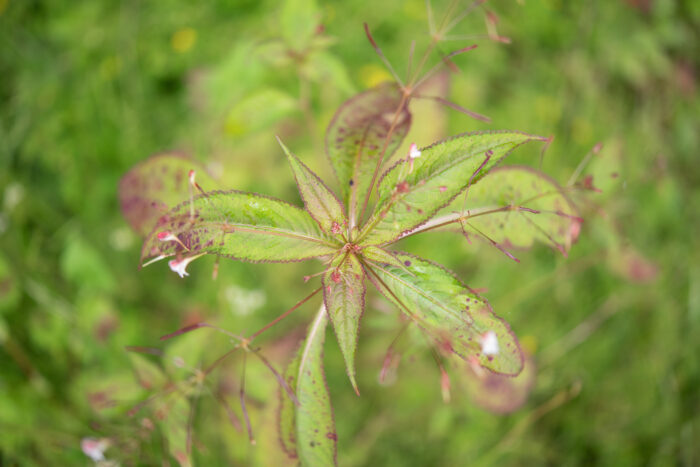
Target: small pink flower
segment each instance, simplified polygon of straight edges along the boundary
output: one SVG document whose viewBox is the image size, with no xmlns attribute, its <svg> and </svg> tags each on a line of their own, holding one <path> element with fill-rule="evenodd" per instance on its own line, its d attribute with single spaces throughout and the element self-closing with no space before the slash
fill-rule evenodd
<svg viewBox="0 0 700 467">
<path fill-rule="evenodd" d="M 108 448 L 110 444 L 109 440 L 105 438 L 99 439 L 89 437 L 81 439 L 81 448 L 85 455 L 91 459 L 96 462 L 103 461 L 105 460 L 104 451 Z"/>
<path fill-rule="evenodd" d="M 411 159 L 415 159 L 421 156 L 421 152 L 418 148 L 416 144 L 417 143 L 412 143 L 409 149 L 409 156 Z"/>
<path fill-rule="evenodd" d="M 177 260 L 177 259 L 169 261 L 168 264 L 171 270 L 175 272 L 182 278 L 189 275 L 186 270 L 186 268 L 190 262 L 202 255 L 197 255 Z"/>
<path fill-rule="evenodd" d="M 499 344 L 497 336 L 494 331 L 487 331 L 481 338 L 481 349 L 483 354 L 487 356 L 492 355 L 497 355 L 499 352 Z"/>
<path fill-rule="evenodd" d="M 196 174 L 194 170 L 190 170 L 189 173 L 189 181 L 192 186 L 195 186 L 195 176 Z"/>
</svg>

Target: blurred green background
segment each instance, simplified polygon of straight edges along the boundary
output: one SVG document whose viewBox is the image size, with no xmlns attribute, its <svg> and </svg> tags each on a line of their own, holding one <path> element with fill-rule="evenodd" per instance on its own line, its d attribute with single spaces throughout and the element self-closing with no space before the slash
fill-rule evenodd
<svg viewBox="0 0 700 467">
<path fill-rule="evenodd" d="M 426 10 L 423 0 L 317 2 L 316 11 L 300 0 L 124 1 L 0 0 L 0 465 L 90 465 L 79 444 L 84 437 L 109 438 L 106 457 L 128 465 L 177 464 L 169 453 L 184 443 L 188 416 L 158 419 L 158 402 L 129 417 L 128 410 L 170 380 L 180 382 L 230 348 L 226 337 L 204 329 L 163 344 L 158 337 L 203 319 L 243 335 L 259 328 L 315 288 L 301 278 L 320 269 L 320 264 L 257 265 L 222 261 L 218 281 L 211 280 L 212 257 L 191 264 L 191 276 L 183 281 L 161 263 L 138 271 L 140 240 L 123 221 L 117 199 L 118 180 L 130 167 L 154 153 L 180 149 L 206 165 L 225 187 L 259 192 L 299 203 L 296 187 L 274 135 L 279 134 L 293 151 L 325 177 L 333 176 L 323 152 L 323 132 L 338 105 L 354 93 L 390 78 L 365 39 L 361 24 L 366 20 L 385 53 L 403 76 L 412 39 L 420 52 L 427 41 Z M 489 125 L 445 108 L 417 103 L 412 140 L 421 145 L 464 131 L 503 127 L 556 137 L 543 159 L 542 169 L 564 184 L 587 152 L 599 141 L 604 147 L 584 171 L 601 190 L 581 200 L 587 222 L 568 259 L 542 246 L 520 253 L 518 265 L 492 248 L 446 233 L 415 237 L 399 247 L 433 259 L 456 271 L 470 286 L 484 289 L 496 312 L 509 321 L 538 366 L 536 380 L 526 405 L 509 415 L 494 415 L 481 408 L 454 374 L 452 402 L 442 403 L 438 371 L 428 351 L 408 351 L 394 379 L 379 385 L 378 376 L 386 349 L 400 328 L 394 311 L 378 297 L 370 298 L 361 331 L 357 367 L 362 397 L 353 395 L 332 333 L 327 334 L 327 377 L 335 409 L 340 465 L 700 465 L 700 203 L 698 66 L 700 59 L 700 3 L 693 0 L 492 0 L 485 5 L 499 17 L 498 32 L 513 39 L 511 44 L 469 39 L 442 44 L 444 52 L 477 42 L 480 48 L 454 60 L 462 72 L 436 84 L 452 101 L 493 118 Z M 198 398 L 193 391 L 193 460 L 196 465 L 284 465 L 285 457 L 276 441 L 277 384 L 261 364 L 250 361 L 246 381 L 256 446 L 234 427 L 211 393 L 226 395 L 235 412 L 242 362 L 236 356 L 211 377 Z M 266 334 L 262 351 L 281 369 L 318 305 L 312 302 Z M 476 10 L 458 28 L 457 34 L 484 34 L 488 29 L 483 10 Z M 516 151 L 510 162 L 539 166 L 539 147 Z M 129 354 L 128 345 L 159 347 L 164 357 Z M 439 19 L 450 2 L 434 1 L 433 10 Z M 313 52 L 297 53 L 310 40 Z"/>
</svg>

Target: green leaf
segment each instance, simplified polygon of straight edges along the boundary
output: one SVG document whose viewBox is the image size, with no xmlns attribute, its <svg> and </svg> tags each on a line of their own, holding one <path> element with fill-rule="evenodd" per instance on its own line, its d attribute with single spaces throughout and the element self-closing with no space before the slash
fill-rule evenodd
<svg viewBox="0 0 700 467">
<path fill-rule="evenodd" d="M 12 265 L 0 250 L 0 315 L 7 311 L 14 310 L 21 298 L 22 294 L 18 278 L 17 269 Z"/>
<path fill-rule="evenodd" d="M 377 263 L 391 266 L 403 269 L 409 272 L 404 263 L 399 260 L 396 256 L 397 252 L 390 252 L 379 247 L 370 245 L 362 248 L 362 257 L 367 260 Z"/>
<path fill-rule="evenodd" d="M 390 265 L 375 265 L 371 267 L 370 277 L 378 289 L 403 312 L 407 315 L 431 337 L 435 340 L 442 350 L 453 352 L 465 360 L 476 358 L 482 366 L 500 374 L 516 375 L 521 371 L 523 364 L 523 356 L 517 339 L 505 321 L 495 315 L 487 301 L 461 282 L 454 274 L 440 266 L 423 259 L 404 253 L 397 253 L 395 257 L 404 264 L 405 268 L 401 268 Z M 485 355 L 482 351 L 482 340 L 488 331 L 495 333 L 500 351 L 495 355 Z"/>
<path fill-rule="evenodd" d="M 419 157 L 402 159 L 384 173 L 378 185 L 379 198 L 374 213 L 363 229 L 359 238 L 361 244 L 374 245 L 390 243 L 426 222 L 469 186 L 475 184 L 516 147 L 529 141 L 546 139 L 541 137 L 515 132 L 474 132 L 461 135 L 432 145 L 422 150 Z"/>
<path fill-rule="evenodd" d="M 301 70 L 311 81 L 322 84 L 324 86 L 331 84 L 344 94 L 349 95 L 355 93 L 355 88 L 343 62 L 335 56 L 327 52 L 320 51 L 311 54 L 305 62 L 301 66 Z"/>
<path fill-rule="evenodd" d="M 63 278 L 86 290 L 90 289 L 107 292 L 112 291 L 117 287 L 118 282 L 113 274 L 109 264 L 100 254 L 100 252 L 89 243 L 78 233 L 67 237 L 64 248 L 60 257 L 60 268 Z"/>
<path fill-rule="evenodd" d="M 167 441 L 167 445 L 170 453 L 178 462 L 182 466 L 191 466 L 191 435 L 194 405 L 191 399 L 199 394 L 201 387 L 190 382 L 174 383 L 161 368 L 140 354 L 130 353 L 129 356 L 140 385 L 146 389 L 155 390 L 151 396 L 133 409 L 133 413 L 147 404 L 152 411 Z"/>
<path fill-rule="evenodd" d="M 306 339 L 285 372 L 285 380 L 298 399 L 300 405 L 296 406 L 285 393 L 281 391 L 280 421 L 280 439 L 285 450 L 291 457 L 300 459 L 301 464 L 305 466 L 324 466 L 336 464 L 337 446 L 337 438 L 330 399 L 323 370 L 323 345 L 325 338 L 325 332 L 328 321 L 326 308 L 322 306 L 308 330 Z"/>
<path fill-rule="evenodd" d="M 191 93 L 194 110 L 201 111 L 204 115 L 196 117 L 202 124 L 204 119 L 218 122 L 231 109 L 232 105 L 258 90 L 262 83 L 268 82 L 272 74 L 259 52 L 262 45 L 259 40 L 241 38 L 233 43 L 226 53 L 208 67 L 206 72 L 200 77 L 191 81 Z M 235 86 L 230 85 L 235 82 Z"/>
<path fill-rule="evenodd" d="M 225 128 L 227 133 L 234 136 L 242 135 L 261 130 L 272 125 L 293 112 L 298 108 L 297 100 L 288 94 L 277 89 L 271 88 L 265 88 L 246 97 L 237 103 L 230 111 L 226 119 Z"/>
<path fill-rule="evenodd" d="M 252 193 L 233 191 L 216 191 L 197 196 L 192 204 L 185 202 L 170 211 L 144 242 L 141 260 L 175 255 L 191 257 L 202 254 L 213 254 L 253 262 L 280 262 L 299 261 L 334 253 L 338 246 L 321 232 L 316 222 L 303 210 L 279 200 Z M 167 232 L 177 237 L 177 241 L 160 241 L 158 235 Z"/>
<path fill-rule="evenodd" d="M 375 168 L 381 159 L 387 161 L 399 146 L 410 128 L 411 116 L 406 106 L 402 105 L 401 92 L 395 84 L 384 84 L 359 94 L 345 102 L 336 113 L 327 130 L 326 137 L 326 149 L 331 163 L 339 180 L 342 194 L 348 208 L 349 219 L 353 224 L 358 216 L 371 182 Z M 387 145 L 383 157 L 381 150 Z"/>
<path fill-rule="evenodd" d="M 307 211 L 318 223 L 321 229 L 327 234 L 333 236 L 342 242 L 342 234 L 347 228 L 347 222 L 343 206 L 332 191 L 326 186 L 320 178 L 296 157 L 288 149 L 278 138 L 279 143 L 287 156 L 293 172 L 301 197 L 304 202 Z"/>
<path fill-rule="evenodd" d="M 279 439 L 283 449 L 290 458 L 298 458 L 296 445 L 297 441 L 296 432 L 296 412 L 297 408 L 292 400 L 287 393 L 280 388 L 279 395 L 279 414 L 278 419 Z M 288 386 L 296 396 L 297 386 L 297 381 L 300 357 L 302 353 L 300 349 L 295 355 L 294 359 L 290 362 L 285 371 L 283 376 Z"/>
<path fill-rule="evenodd" d="M 188 177 L 190 170 L 195 170 L 198 183 L 206 189 L 211 190 L 217 188 L 218 184 L 210 177 L 202 165 L 178 153 L 164 153 L 154 155 L 130 169 L 121 179 L 119 185 L 119 200 L 122 212 L 127 221 L 134 230 L 145 237 L 150 232 L 160 217 L 169 209 L 188 198 L 190 192 Z"/>
<path fill-rule="evenodd" d="M 148 390 L 157 389 L 164 387 L 168 380 L 168 378 L 160 367 L 142 355 L 134 353 L 129 353 L 128 355 L 133 367 L 137 379 L 139 383 L 143 388 Z"/>
<path fill-rule="evenodd" d="M 341 253 L 331 263 L 324 275 L 322 281 L 324 289 L 324 303 L 326 307 L 345 361 L 348 375 L 355 391 L 359 396 L 359 390 L 356 382 L 354 360 L 358 337 L 359 323 L 364 311 L 366 286 L 364 280 L 364 271 L 357 257 L 351 253 Z"/>
<path fill-rule="evenodd" d="M 286 43 L 297 52 L 303 52 L 309 45 L 311 40 L 316 33 L 318 25 L 320 22 L 320 14 L 315 0 L 286 0 L 282 8 L 281 15 L 281 33 Z"/>
<path fill-rule="evenodd" d="M 437 225 L 454 220 L 467 217 L 462 223 L 465 231 L 485 235 L 504 247 L 528 248 L 537 240 L 553 247 L 566 254 L 575 240 L 582 221 L 575 206 L 557 182 L 539 171 L 528 167 L 508 166 L 495 169 L 478 184 L 470 189 L 466 204 L 459 199 L 444 211 L 444 215 L 436 217 L 424 226 Z M 467 208 L 463 213 L 463 204 Z"/>
<path fill-rule="evenodd" d="M 185 396 L 174 395 L 165 407 L 161 408 L 161 413 L 167 413 L 166 418 L 159 422 L 164 433 L 170 454 L 175 458 L 181 467 L 192 467 L 191 444 L 191 435 L 190 430 L 192 430 L 191 422 L 192 402 Z"/>
</svg>

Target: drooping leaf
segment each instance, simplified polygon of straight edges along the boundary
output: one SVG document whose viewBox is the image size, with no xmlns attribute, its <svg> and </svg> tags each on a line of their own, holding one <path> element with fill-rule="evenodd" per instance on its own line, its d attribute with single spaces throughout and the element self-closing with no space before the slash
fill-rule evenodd
<svg viewBox="0 0 700 467">
<path fill-rule="evenodd" d="M 296 99 L 285 92 L 272 88 L 265 88 L 246 97 L 234 105 L 228 114 L 225 125 L 226 132 L 231 135 L 237 136 L 261 130 L 274 124 L 281 119 L 295 111 L 298 106 Z"/>
<path fill-rule="evenodd" d="M 475 233 L 483 234 L 504 247 L 528 248 L 537 240 L 553 247 L 566 254 L 577 237 L 581 221 L 576 207 L 556 181 L 536 170 L 528 167 L 514 166 L 504 166 L 493 170 L 481 182 L 470 189 L 465 203 L 462 197 L 458 198 L 440 214 L 418 229 L 446 223 L 455 220 L 459 221 L 449 225 L 468 234 Z M 459 223 L 460 217 L 465 219 Z"/>
<path fill-rule="evenodd" d="M 522 368 L 523 358 L 518 341 L 506 322 L 494 314 L 488 302 L 460 281 L 453 273 L 429 261 L 404 253 L 397 253 L 396 258 L 403 262 L 405 269 L 386 264 L 372 266 L 372 270 L 376 276 L 370 275 L 377 288 L 392 302 L 437 342 L 438 346 L 446 351 L 453 352 L 467 361 L 475 357 L 481 365 L 497 373 L 512 375 L 518 374 Z M 499 349 L 497 353 L 485 354 L 482 350 L 483 341 L 489 331 L 493 332 L 497 340 Z"/>
<path fill-rule="evenodd" d="M 213 254 L 253 262 L 280 262 L 299 261 L 333 253 L 337 247 L 332 240 L 323 234 L 314 220 L 303 210 L 279 200 L 252 193 L 233 191 L 215 191 L 195 197 L 193 206 L 188 202 L 183 203 L 166 214 L 145 241 L 142 251 L 142 260 L 161 256 L 184 255 L 188 257 L 203 254 Z M 159 237 L 167 237 L 166 233 L 177 239 L 162 241 Z"/>
<path fill-rule="evenodd" d="M 463 383 L 464 389 L 469 398 L 478 406 L 492 413 L 499 414 L 506 414 L 514 412 L 525 404 L 535 382 L 536 372 L 535 364 L 532 358 L 526 357 L 524 363 L 523 369 L 517 376 L 513 377 L 475 370 L 471 365 L 463 362 L 455 366 L 458 372 L 458 379 Z"/>
<path fill-rule="evenodd" d="M 337 444 L 337 437 L 331 404 L 323 370 L 323 345 L 325 338 L 325 332 L 328 321 L 326 309 L 322 306 L 308 330 L 306 339 L 285 372 L 285 380 L 296 396 L 299 402 L 298 406 L 294 405 L 287 395 L 281 392 L 281 402 L 279 418 L 280 426 L 280 439 L 285 450 L 293 458 L 298 457 L 303 466 L 324 466 L 336 464 Z"/>
<path fill-rule="evenodd" d="M 342 234 L 347 230 L 347 222 L 343 206 L 332 191 L 326 186 L 320 178 L 288 150 L 286 146 L 278 140 L 289 160 L 301 197 L 304 202 L 307 211 L 318 223 L 321 229 L 327 234 L 335 237 L 342 241 Z"/>
<path fill-rule="evenodd" d="M 189 186 L 188 175 L 190 170 L 195 170 L 198 183 L 207 190 L 216 189 L 218 185 L 200 164 L 179 153 L 165 153 L 154 155 L 130 169 L 121 179 L 119 185 L 119 199 L 122 212 L 127 221 L 134 230 L 144 236 L 150 233 L 159 218 L 165 214 L 168 210 L 189 197 Z"/>
<path fill-rule="evenodd" d="M 422 150 L 420 156 L 413 159 L 409 157 L 401 160 L 383 174 L 378 185 L 379 198 L 373 214 L 360 234 L 361 244 L 374 245 L 389 243 L 426 222 L 464 190 L 468 187 L 475 184 L 516 147 L 529 141 L 538 140 L 543 142 L 544 138 L 516 132 L 474 132 L 461 135 L 432 145 Z"/>
<path fill-rule="evenodd" d="M 344 103 L 336 113 L 327 130 L 326 137 L 326 150 L 332 165 L 338 178 L 351 222 L 357 218 L 377 164 L 381 160 L 388 161 L 400 144 L 410 128 L 411 116 L 401 97 L 400 89 L 395 84 L 384 84 L 358 94 Z"/>
<path fill-rule="evenodd" d="M 364 271 L 355 254 L 340 253 L 330 264 L 322 279 L 324 290 L 324 303 L 326 307 L 345 361 L 348 375 L 355 391 L 359 396 L 359 392 L 356 381 L 354 361 L 359 329 L 359 322 L 364 311 L 366 287 L 364 281 Z"/>
</svg>

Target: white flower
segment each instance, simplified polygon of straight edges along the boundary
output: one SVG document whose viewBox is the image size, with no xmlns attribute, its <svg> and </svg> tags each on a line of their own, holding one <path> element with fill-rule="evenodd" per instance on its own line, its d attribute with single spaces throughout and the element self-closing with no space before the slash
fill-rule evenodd
<svg viewBox="0 0 700 467">
<path fill-rule="evenodd" d="M 105 438 L 101 439 L 92 438 L 88 437 L 81 440 L 81 448 L 85 455 L 86 455 L 96 462 L 103 461 L 105 460 L 104 451 L 108 448 L 110 444 L 109 440 Z"/>
<path fill-rule="evenodd" d="M 421 152 L 418 148 L 416 144 L 417 143 L 412 143 L 409 149 L 409 156 L 411 159 L 415 159 L 421 156 Z"/>
<path fill-rule="evenodd" d="M 192 186 L 195 186 L 195 174 L 196 174 L 194 170 L 190 170 L 188 176 L 189 174 L 189 181 Z"/>
<path fill-rule="evenodd" d="M 177 260 L 177 259 L 169 261 L 168 264 L 171 270 L 175 272 L 182 278 L 189 275 L 186 270 L 186 268 L 190 262 L 202 255 L 196 255 L 194 256 L 188 257 L 181 260 Z"/>
<path fill-rule="evenodd" d="M 487 331 L 481 338 L 481 349 L 483 354 L 487 356 L 492 355 L 497 355 L 499 352 L 499 344 L 497 336 L 494 331 Z"/>
</svg>

